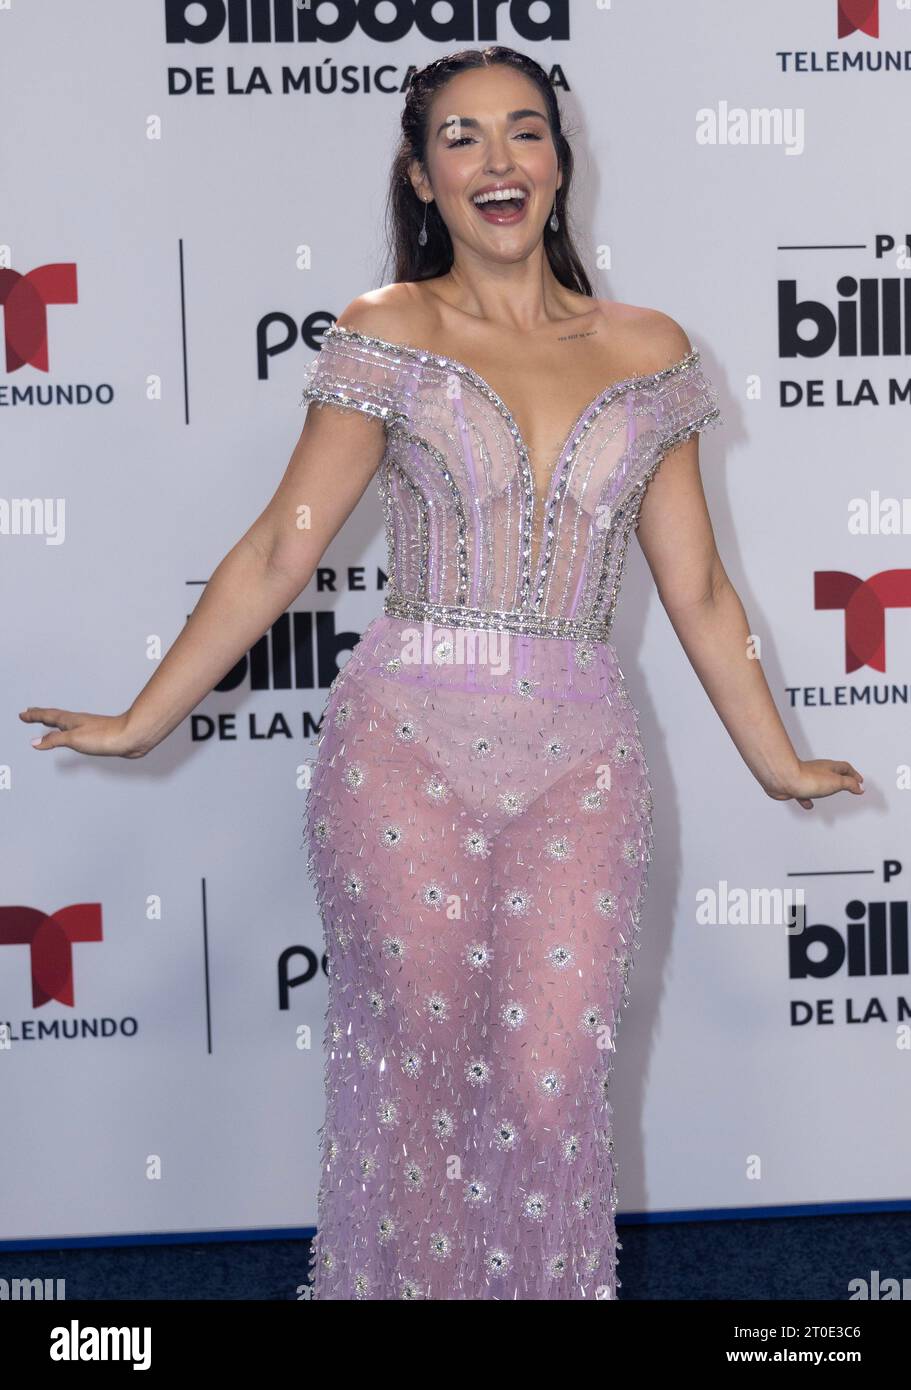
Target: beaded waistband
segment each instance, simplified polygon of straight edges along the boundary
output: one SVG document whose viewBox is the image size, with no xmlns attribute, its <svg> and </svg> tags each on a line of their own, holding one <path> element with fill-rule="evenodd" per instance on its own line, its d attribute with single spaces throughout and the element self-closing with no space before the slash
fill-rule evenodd
<svg viewBox="0 0 911 1390">
<path fill-rule="evenodd" d="M 481 629 L 495 629 L 513 633 L 542 637 L 605 642 L 609 640 L 610 625 L 602 620 L 573 619 L 516 611 L 506 612 L 435 603 L 431 601 L 402 595 L 390 589 L 385 595 L 384 612 L 390 616 L 417 621 L 429 621 L 444 627 L 457 627 Z"/>
</svg>

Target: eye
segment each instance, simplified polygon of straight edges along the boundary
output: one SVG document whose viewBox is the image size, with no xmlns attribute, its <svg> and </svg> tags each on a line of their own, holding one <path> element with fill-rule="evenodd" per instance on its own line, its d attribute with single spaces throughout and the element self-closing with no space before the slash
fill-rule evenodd
<svg viewBox="0 0 911 1390">
<path fill-rule="evenodd" d="M 472 139 L 468 136 L 464 136 L 456 139 L 449 140 L 445 143 L 447 148 L 453 148 L 461 146 Z"/>
<path fill-rule="evenodd" d="M 519 138 L 524 137 L 536 141 L 540 141 L 543 137 L 536 132 L 530 131 L 519 132 Z"/>
</svg>

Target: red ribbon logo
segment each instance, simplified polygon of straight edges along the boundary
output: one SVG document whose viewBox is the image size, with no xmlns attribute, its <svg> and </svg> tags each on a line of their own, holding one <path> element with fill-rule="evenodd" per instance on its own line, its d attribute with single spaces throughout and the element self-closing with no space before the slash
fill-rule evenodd
<svg viewBox="0 0 911 1390">
<path fill-rule="evenodd" d="M 97 942 L 102 940 L 102 915 L 100 902 L 69 905 L 49 915 L 37 909 L 24 906 L 0 907 L 0 945 L 28 945 L 31 949 L 32 1003 L 36 1008 L 52 1000 L 74 1006 L 72 947 L 73 942 Z"/>
<path fill-rule="evenodd" d="M 77 302 L 77 279 L 75 263 L 56 263 L 35 268 L 24 275 L 10 268 L 0 268 L 0 304 L 4 309 L 6 356 L 6 371 L 12 372 L 27 364 L 43 371 L 48 372 L 47 306 L 51 304 L 72 304 Z"/>
<path fill-rule="evenodd" d="M 842 38 L 854 32 L 861 32 L 875 38 L 879 38 L 879 17 L 878 12 L 879 0 L 838 0 L 838 37 Z"/>
<path fill-rule="evenodd" d="M 896 569 L 882 572 L 865 581 L 847 572 L 827 571 L 815 573 L 815 609 L 820 610 L 843 610 L 845 614 L 845 671 L 850 673 L 865 665 L 884 673 L 886 669 L 885 636 L 885 614 L 888 609 L 911 607 L 911 569 Z"/>
</svg>

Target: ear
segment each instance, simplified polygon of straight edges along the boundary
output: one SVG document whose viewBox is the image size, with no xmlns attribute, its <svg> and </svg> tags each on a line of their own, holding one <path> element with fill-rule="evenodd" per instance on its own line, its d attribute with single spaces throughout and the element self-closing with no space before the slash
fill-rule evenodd
<svg viewBox="0 0 911 1390">
<path fill-rule="evenodd" d="M 423 202 L 432 201 L 433 195 L 429 180 L 420 162 L 416 159 L 412 159 L 408 166 L 408 178 L 417 197 Z"/>
</svg>

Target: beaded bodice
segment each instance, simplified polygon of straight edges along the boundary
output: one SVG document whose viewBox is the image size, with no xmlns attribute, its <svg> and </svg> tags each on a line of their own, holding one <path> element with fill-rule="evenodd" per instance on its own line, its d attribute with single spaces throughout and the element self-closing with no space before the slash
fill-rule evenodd
<svg viewBox="0 0 911 1390">
<path fill-rule="evenodd" d="M 378 474 L 386 527 L 389 581 L 384 608 L 393 615 L 461 626 L 496 627 L 543 636 L 606 640 L 611 629 L 629 537 L 636 526 L 646 486 L 669 451 L 696 431 L 722 422 L 716 395 L 695 350 L 664 370 L 608 384 L 577 418 L 551 469 L 547 496 L 537 494 L 527 446 L 509 408 L 477 372 L 456 359 L 335 325 L 327 330 L 300 400 L 361 410 L 385 421 L 386 447 Z"/>
</svg>

